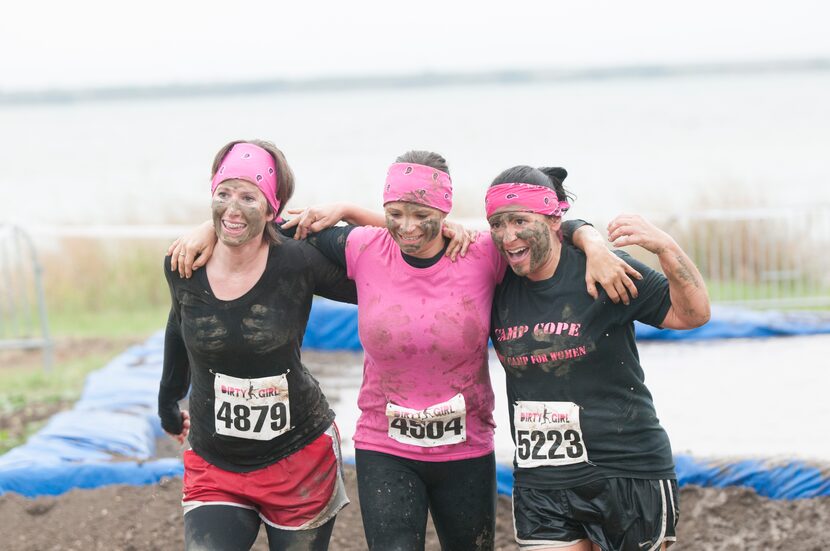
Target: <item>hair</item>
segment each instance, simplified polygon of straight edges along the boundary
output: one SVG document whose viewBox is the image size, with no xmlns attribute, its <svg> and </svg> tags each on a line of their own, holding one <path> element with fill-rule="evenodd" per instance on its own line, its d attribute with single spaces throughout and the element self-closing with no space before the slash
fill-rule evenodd
<svg viewBox="0 0 830 551">
<path fill-rule="evenodd" d="M 289 200 L 293 195 L 295 187 L 295 177 L 282 151 L 269 141 L 254 139 L 250 140 L 234 140 L 222 147 L 216 155 L 213 162 L 211 172 L 212 179 L 220 167 L 223 160 L 234 145 L 241 143 L 249 143 L 257 146 L 268 152 L 274 160 L 277 172 L 277 190 L 276 194 L 280 204 L 278 212 L 273 212 L 271 205 L 267 202 L 267 214 L 273 214 L 275 220 L 277 219 Z M 271 244 L 279 244 L 283 240 L 274 223 L 267 223 L 265 227 L 265 237 Z"/>
<path fill-rule="evenodd" d="M 564 186 L 563 183 L 568 174 L 565 168 L 559 167 L 545 167 L 535 168 L 525 165 L 518 165 L 504 171 L 497 176 L 490 185 L 490 187 L 506 183 L 522 183 L 547 187 L 554 190 L 557 196 L 560 201 L 576 199 Z"/>
<path fill-rule="evenodd" d="M 424 165 L 441 171 L 449 174 L 449 168 L 448 163 L 442 155 L 434 152 L 423 150 L 410 150 L 396 158 L 395 163 L 408 163 Z"/>
</svg>

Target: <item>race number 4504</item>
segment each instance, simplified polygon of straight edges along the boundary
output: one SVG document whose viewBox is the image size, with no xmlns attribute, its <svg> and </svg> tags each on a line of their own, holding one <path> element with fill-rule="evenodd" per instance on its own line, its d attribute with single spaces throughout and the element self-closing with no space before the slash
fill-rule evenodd
<svg viewBox="0 0 830 551">
<path fill-rule="evenodd" d="M 276 376 L 252 379 L 242 379 L 216 373 L 214 385 L 215 411 L 215 429 L 217 434 L 255 440 L 269 440 L 290 430 L 290 405 L 287 378 L 285 374 Z"/>
<path fill-rule="evenodd" d="M 464 396 L 459 393 L 449 400 L 420 410 L 403 407 L 392 403 L 387 403 L 386 414 L 388 421 L 388 436 L 401 443 L 423 447 L 431 447 L 455 444 L 466 441 L 466 408 Z"/>
<path fill-rule="evenodd" d="M 517 466 L 523 468 L 531 468 L 543 466 L 558 466 L 584 462 L 588 460 L 579 420 L 579 406 L 570 402 L 552 402 L 518 401 L 514 409 L 514 420 Z"/>
</svg>

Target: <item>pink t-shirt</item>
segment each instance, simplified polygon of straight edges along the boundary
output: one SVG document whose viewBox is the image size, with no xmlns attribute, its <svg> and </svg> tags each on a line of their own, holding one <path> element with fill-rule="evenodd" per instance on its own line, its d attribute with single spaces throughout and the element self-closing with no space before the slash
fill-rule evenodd
<svg viewBox="0 0 830 551">
<path fill-rule="evenodd" d="M 355 448 L 377 451 L 416 460 L 443 461 L 480 457 L 493 451 L 493 416 L 494 398 L 489 376 L 487 343 L 494 287 L 503 277 L 506 266 L 488 234 L 481 235 L 470 247 L 465 257 L 452 262 L 446 256 L 429 268 L 416 268 L 406 263 L 398 246 L 385 228 L 358 227 L 347 236 L 346 253 L 348 277 L 357 283 L 359 334 L 365 353 L 364 375 L 358 401 L 361 412 L 355 436 Z"/>
</svg>

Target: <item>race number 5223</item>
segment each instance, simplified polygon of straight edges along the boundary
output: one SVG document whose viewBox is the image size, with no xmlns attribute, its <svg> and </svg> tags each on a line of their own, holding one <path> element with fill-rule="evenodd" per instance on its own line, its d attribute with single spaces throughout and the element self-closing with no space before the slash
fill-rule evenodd
<svg viewBox="0 0 830 551">
<path fill-rule="evenodd" d="M 514 422 L 516 450 L 516 462 L 519 467 L 528 468 L 543 466 L 558 466 L 584 462 L 588 459 L 579 421 L 579 406 L 570 402 L 550 402 L 518 401 L 514 409 Z"/>
</svg>

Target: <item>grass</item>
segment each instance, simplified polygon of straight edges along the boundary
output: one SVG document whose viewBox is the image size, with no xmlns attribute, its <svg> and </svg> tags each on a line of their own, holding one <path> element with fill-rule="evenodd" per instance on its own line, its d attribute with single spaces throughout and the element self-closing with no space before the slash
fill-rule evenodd
<svg viewBox="0 0 830 551">
<path fill-rule="evenodd" d="M 150 335 L 154 331 L 163 329 L 166 323 L 169 309 L 168 305 L 149 305 L 132 308 L 128 310 L 117 308 L 109 308 L 97 310 L 84 310 L 76 311 L 58 310 L 51 314 L 49 321 L 52 332 L 57 338 L 66 337 L 101 337 L 105 338 L 134 337 L 139 338 Z"/>
<path fill-rule="evenodd" d="M 169 296 L 162 270 L 162 258 L 168 243 L 157 241 L 137 242 L 133 240 L 105 244 L 92 240 L 75 239 L 64 241 L 49 254 L 42 254 L 43 285 L 51 334 L 56 344 L 55 363 L 50 371 L 43 370 L 40 353 L 15 351 L 0 353 L 0 454 L 25 442 L 54 413 L 71 406 L 79 397 L 88 374 L 100 368 L 132 343 L 141 341 L 165 326 L 169 307 Z M 21 296 L 34 296 L 32 289 L 14 289 Z M 32 299 L 30 316 L 35 322 L 28 327 L 38 327 Z"/>
<path fill-rule="evenodd" d="M 113 355 L 99 352 L 84 355 L 64 362 L 47 372 L 37 364 L 33 365 L 27 363 L 17 366 L 7 366 L 0 370 L 0 454 L 24 443 L 30 436 L 44 425 L 49 416 L 75 402 L 81 394 L 86 377 L 91 371 L 101 368 Z"/>
<path fill-rule="evenodd" d="M 728 281 L 709 279 L 706 283 L 712 302 L 719 302 L 749 300 L 761 301 L 768 300 L 778 300 L 784 303 L 789 303 L 799 310 L 809 307 L 813 309 L 827 309 L 829 304 L 825 300 L 823 304 L 816 297 L 830 297 L 830 289 L 817 286 L 812 282 L 795 281 L 784 284 L 780 282 L 744 282 L 732 280 Z"/>
<path fill-rule="evenodd" d="M 44 257 L 44 288 L 48 311 L 57 335 L 93 331 L 147 331 L 163 326 L 166 316 L 156 321 L 154 314 L 169 308 L 169 295 L 163 274 L 162 259 L 168 243 L 156 241 L 133 241 L 111 242 L 106 245 L 87 239 L 64 240 L 60 252 Z M 120 324 L 114 328 L 109 321 L 116 321 Z"/>
</svg>

